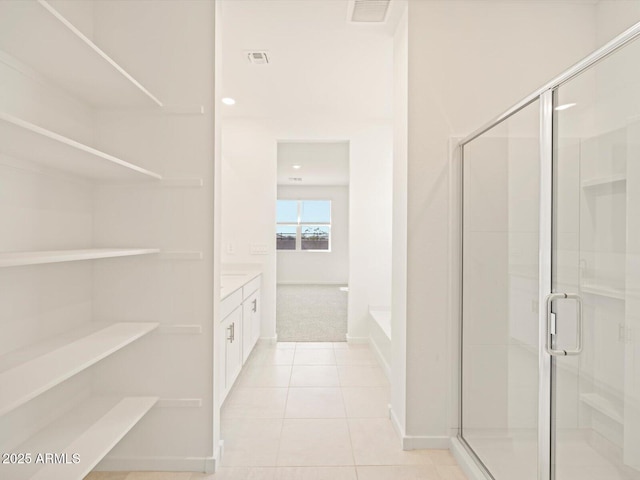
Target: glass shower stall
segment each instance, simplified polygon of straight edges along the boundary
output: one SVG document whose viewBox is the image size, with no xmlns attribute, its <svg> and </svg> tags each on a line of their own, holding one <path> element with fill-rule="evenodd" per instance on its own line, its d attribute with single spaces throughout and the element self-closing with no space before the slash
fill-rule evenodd
<svg viewBox="0 0 640 480">
<path fill-rule="evenodd" d="M 461 354 L 459 439 L 484 472 L 496 480 L 640 480 L 640 39 L 640 23 L 626 32 L 460 143 L 461 149 Z"/>
</svg>

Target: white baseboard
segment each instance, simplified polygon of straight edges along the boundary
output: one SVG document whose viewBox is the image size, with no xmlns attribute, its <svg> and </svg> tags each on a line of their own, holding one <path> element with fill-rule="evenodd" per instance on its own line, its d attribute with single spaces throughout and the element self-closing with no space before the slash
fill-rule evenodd
<svg viewBox="0 0 640 480">
<path fill-rule="evenodd" d="M 401 439 L 404 438 L 404 429 L 392 408 L 390 404 L 389 407 L 389 417 L 391 422 L 394 429 Z"/>
<path fill-rule="evenodd" d="M 450 437 L 446 436 L 418 436 L 406 435 L 404 429 L 392 408 L 390 406 L 389 411 L 390 419 L 395 431 L 397 432 L 401 440 L 403 450 L 438 449 L 450 449 Z"/>
<path fill-rule="evenodd" d="M 215 473 L 215 472 L 222 463 L 223 462 L 224 450 L 224 440 L 220 439 L 219 444 L 217 455 L 217 459 L 213 466 L 214 466 L 214 470 L 205 472 L 206 473 Z"/>
<path fill-rule="evenodd" d="M 277 343 L 277 339 L 278 337 L 276 333 L 273 337 L 261 337 L 259 338 L 257 343 L 263 345 L 273 345 Z"/>
<path fill-rule="evenodd" d="M 162 471 L 185 472 L 198 472 L 211 473 L 215 472 L 217 460 L 212 457 L 111 457 L 107 457 L 100 462 L 94 469 L 98 471 Z"/>
<path fill-rule="evenodd" d="M 346 334 L 346 339 L 347 343 L 354 344 L 364 344 L 369 343 L 369 337 L 357 337 L 351 336 L 348 334 Z"/>
<path fill-rule="evenodd" d="M 204 473 L 208 474 L 212 474 L 215 473 L 219 466 L 221 457 L 216 457 L 218 458 L 213 457 L 215 458 L 205 458 L 205 466 Z"/>
<path fill-rule="evenodd" d="M 450 449 L 457 462 L 460 467 L 470 480 L 490 480 L 490 477 L 486 476 L 476 463 L 469 453 L 467 451 L 458 438 L 452 437 L 450 440 Z"/>
<path fill-rule="evenodd" d="M 390 383 L 391 381 L 391 372 L 390 367 L 379 348 L 377 344 L 372 337 L 369 337 L 369 344 L 377 360 L 384 372 Z"/>
</svg>

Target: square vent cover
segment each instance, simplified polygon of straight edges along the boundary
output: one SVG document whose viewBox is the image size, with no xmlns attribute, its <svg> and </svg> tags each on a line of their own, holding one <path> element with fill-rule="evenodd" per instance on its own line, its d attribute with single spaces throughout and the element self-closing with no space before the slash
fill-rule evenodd
<svg viewBox="0 0 640 480">
<path fill-rule="evenodd" d="M 269 57 L 267 51 L 248 51 L 244 53 L 246 53 L 249 63 L 255 65 L 265 65 L 269 63 Z"/>
<path fill-rule="evenodd" d="M 385 21 L 389 10 L 389 5 L 391 0 L 351 0 L 349 3 L 348 21 L 356 23 L 381 23 Z"/>
</svg>

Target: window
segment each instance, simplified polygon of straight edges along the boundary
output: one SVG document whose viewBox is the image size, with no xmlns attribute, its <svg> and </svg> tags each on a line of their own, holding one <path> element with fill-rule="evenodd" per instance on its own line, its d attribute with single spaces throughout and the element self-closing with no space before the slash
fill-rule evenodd
<svg viewBox="0 0 640 480">
<path fill-rule="evenodd" d="M 327 200 L 277 200 L 277 224 L 276 228 L 277 242 L 277 250 L 318 251 L 330 251 L 331 225 L 331 201 Z"/>
</svg>

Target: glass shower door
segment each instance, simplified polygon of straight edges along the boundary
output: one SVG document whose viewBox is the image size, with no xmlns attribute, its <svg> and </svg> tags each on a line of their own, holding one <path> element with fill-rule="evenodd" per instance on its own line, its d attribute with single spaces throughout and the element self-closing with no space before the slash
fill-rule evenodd
<svg viewBox="0 0 640 480">
<path fill-rule="evenodd" d="M 461 438 L 496 480 L 536 480 L 538 469 L 537 445 L 538 425 L 538 370 L 539 336 L 538 306 L 539 284 L 538 273 L 540 134 L 540 102 L 536 100 L 465 145 L 463 149 L 463 194 L 462 317 Z"/>
<path fill-rule="evenodd" d="M 500 480 L 640 480 L 640 61 L 640 24 L 636 25 L 462 142 L 462 248 L 460 426 L 459 439 L 490 479 Z"/>
<path fill-rule="evenodd" d="M 554 196 L 552 292 L 574 294 L 575 298 L 557 298 L 551 302 L 550 318 L 552 359 L 551 374 L 552 407 L 551 430 L 552 478 L 559 480 L 640 480 L 640 62 L 640 43 L 636 41 L 624 47 L 573 79 L 557 88 L 554 100 Z"/>
</svg>

